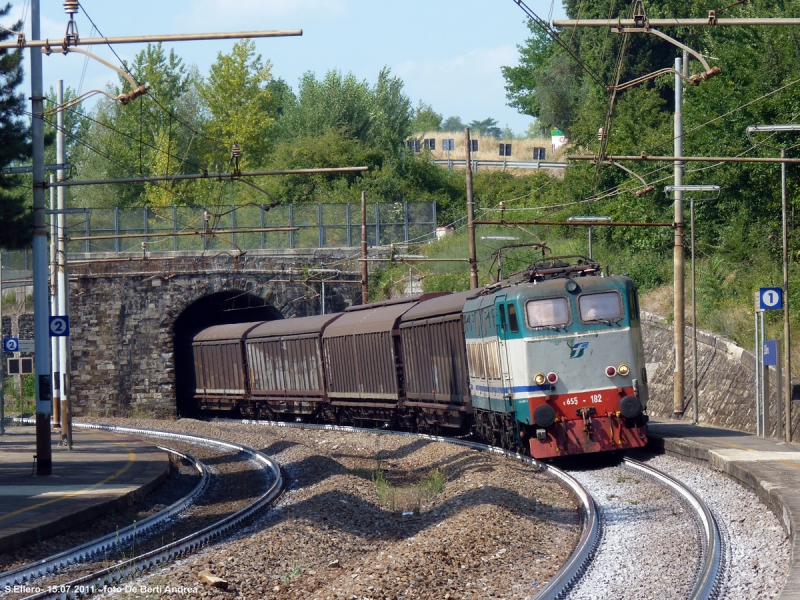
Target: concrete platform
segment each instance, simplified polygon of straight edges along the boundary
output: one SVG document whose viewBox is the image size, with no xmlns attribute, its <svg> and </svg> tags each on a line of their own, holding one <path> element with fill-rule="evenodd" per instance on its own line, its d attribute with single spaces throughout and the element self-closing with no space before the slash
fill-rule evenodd
<svg viewBox="0 0 800 600">
<path fill-rule="evenodd" d="M 681 458 L 703 463 L 727 474 L 754 491 L 778 518 L 791 541 L 792 546 L 790 570 L 787 580 L 779 596 L 780 600 L 800 600 L 800 445 L 726 429 L 671 422 L 656 422 L 651 420 L 649 425 L 650 447 Z"/>
<path fill-rule="evenodd" d="M 5 436 L 0 436 L 0 552 L 55 535 L 68 529 L 73 529 L 106 513 L 130 506 L 160 484 L 168 474 L 169 462 L 167 454 L 156 447 L 130 437 L 103 432 L 89 432 L 75 428 L 73 432 L 73 451 L 59 445 L 60 432 L 52 432 L 52 475 L 39 477 L 32 473 L 33 457 L 35 453 L 35 428 L 31 426 L 7 426 Z"/>
</svg>

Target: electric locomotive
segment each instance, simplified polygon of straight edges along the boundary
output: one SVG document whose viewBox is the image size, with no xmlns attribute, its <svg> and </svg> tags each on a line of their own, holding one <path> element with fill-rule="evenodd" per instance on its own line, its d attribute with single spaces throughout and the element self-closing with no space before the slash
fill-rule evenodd
<svg viewBox="0 0 800 600">
<path fill-rule="evenodd" d="M 635 285 L 627 276 L 604 276 L 597 263 L 580 259 L 574 266 L 552 257 L 507 280 L 476 290 L 454 294 L 431 294 L 347 308 L 343 313 L 294 319 L 210 327 L 194 337 L 194 398 L 200 411 L 237 411 L 245 417 L 326 422 L 460 435 L 470 431 L 493 444 L 542 459 L 583 453 L 639 447 L 646 445 L 647 380 Z"/>
<path fill-rule="evenodd" d="M 538 459 L 592 452 L 641 447 L 646 444 L 647 379 L 635 284 L 626 276 L 603 276 L 598 265 L 590 261 L 571 266 L 562 261 L 553 260 L 533 265 L 512 285 L 491 287 L 465 303 L 463 312 L 475 430 L 479 436 L 501 446 L 527 450 Z"/>
</svg>

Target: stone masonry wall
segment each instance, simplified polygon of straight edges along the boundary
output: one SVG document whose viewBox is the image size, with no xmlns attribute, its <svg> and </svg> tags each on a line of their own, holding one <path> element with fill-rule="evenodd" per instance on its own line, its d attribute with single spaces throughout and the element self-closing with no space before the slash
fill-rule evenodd
<svg viewBox="0 0 800 600">
<path fill-rule="evenodd" d="M 743 349 L 730 340 L 698 328 L 698 419 L 701 423 L 755 433 L 756 419 L 755 394 L 755 360 L 753 352 Z M 674 341 L 672 324 L 656 314 L 642 313 L 642 325 L 650 393 L 648 412 L 651 416 L 662 419 L 671 417 L 673 412 Z M 691 327 L 686 327 L 685 383 L 684 387 L 685 409 L 683 420 L 691 420 L 693 416 L 692 357 Z M 777 397 L 775 386 L 774 369 L 771 369 L 770 434 L 775 432 Z M 796 399 L 793 403 L 793 431 L 796 431 L 800 416 Z M 794 377 L 795 397 L 799 380 Z"/>
<path fill-rule="evenodd" d="M 319 301 L 300 301 L 312 291 L 303 274 L 286 276 L 288 266 L 279 260 L 261 257 L 234 257 L 223 255 L 212 258 L 165 261 L 137 261 L 122 272 L 118 263 L 86 265 L 81 269 L 71 268 L 71 291 L 72 381 L 73 413 L 77 416 L 147 416 L 170 417 L 176 414 L 173 325 L 183 310 L 200 298 L 220 291 L 238 291 L 267 301 L 286 317 L 316 314 Z M 326 282 L 329 311 L 340 310 L 360 299 L 360 282 L 331 280 Z"/>
</svg>

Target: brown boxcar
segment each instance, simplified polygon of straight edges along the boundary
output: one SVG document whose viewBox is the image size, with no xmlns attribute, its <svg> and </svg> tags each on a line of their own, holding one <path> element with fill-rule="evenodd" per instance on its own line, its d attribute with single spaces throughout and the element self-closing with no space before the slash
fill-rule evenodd
<svg viewBox="0 0 800 600">
<path fill-rule="evenodd" d="M 256 417 L 263 413 L 262 408 L 268 408 L 267 413 L 301 415 L 313 415 L 319 411 L 321 401 L 326 400 L 322 359 L 322 332 L 326 325 L 336 320 L 342 313 L 301 318 L 271 321 L 261 324 L 246 335 L 245 346 L 250 385 L 250 405 L 242 407 L 244 413 L 254 412 Z"/>
<path fill-rule="evenodd" d="M 419 302 L 443 294 L 431 294 L 349 308 L 341 317 L 326 327 L 323 336 L 323 354 L 328 395 L 340 419 L 350 421 L 383 421 L 391 424 L 396 421 L 404 394 L 403 387 L 402 358 L 397 327 L 399 318 Z"/>
<path fill-rule="evenodd" d="M 195 397 L 201 410 L 234 410 L 240 401 L 248 397 L 248 385 L 246 367 L 244 360 L 243 340 L 248 332 L 258 326 L 261 322 L 213 326 L 204 330 L 195 336 L 192 343 L 195 379 Z"/>
<path fill-rule="evenodd" d="M 474 290 L 431 299 L 417 304 L 401 316 L 399 325 L 405 374 L 405 408 L 418 407 L 421 418 L 427 421 L 429 425 L 437 424 L 448 427 L 468 427 L 469 416 L 472 412 L 467 365 L 462 310 L 467 298 L 474 295 Z"/>
</svg>

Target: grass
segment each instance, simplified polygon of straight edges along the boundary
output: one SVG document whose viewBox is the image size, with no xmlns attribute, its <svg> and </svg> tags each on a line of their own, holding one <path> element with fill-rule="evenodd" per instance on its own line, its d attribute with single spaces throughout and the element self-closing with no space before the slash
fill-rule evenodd
<svg viewBox="0 0 800 600">
<path fill-rule="evenodd" d="M 446 480 L 446 471 L 437 466 L 425 474 L 414 485 L 396 486 L 388 479 L 386 471 L 379 466 L 372 476 L 378 498 L 379 504 L 392 511 L 411 512 L 419 515 L 425 504 L 444 491 Z"/>
<path fill-rule="evenodd" d="M 291 580 L 301 575 L 302 573 L 302 568 L 298 564 L 296 560 L 293 560 L 291 567 L 288 571 L 282 574 L 281 578 L 281 582 L 285 585 L 291 582 Z"/>
</svg>

